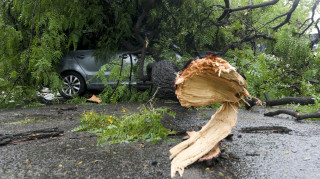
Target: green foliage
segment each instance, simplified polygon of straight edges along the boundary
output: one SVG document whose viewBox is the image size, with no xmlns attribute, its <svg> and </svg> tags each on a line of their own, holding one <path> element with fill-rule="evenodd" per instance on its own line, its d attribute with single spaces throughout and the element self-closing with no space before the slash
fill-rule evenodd
<svg viewBox="0 0 320 179">
<path fill-rule="evenodd" d="M 108 63 L 102 66 L 98 72 L 96 78 L 99 78 L 104 84 L 106 86 L 102 93 L 99 96 L 102 100 L 103 101 L 107 103 L 116 103 L 120 101 L 129 101 L 131 102 L 136 101 L 140 102 L 145 101 L 150 98 L 149 97 L 150 89 L 142 92 L 134 88 L 134 86 L 129 87 L 129 82 L 130 70 L 131 66 L 127 64 L 124 63 L 121 68 L 121 60 L 119 59 L 115 59 L 110 63 Z M 105 71 L 111 69 L 110 73 L 107 78 L 107 76 L 105 76 Z M 132 75 L 131 80 L 132 82 L 137 81 L 139 79 L 135 79 Z M 107 82 L 116 82 L 116 84 L 111 85 Z"/>
<path fill-rule="evenodd" d="M 135 29 L 137 21 L 150 2 L 144 0 L 128 1 L 83 0 L 77 1 L 56 0 L 52 1 L 34 0 L 8 0 L 0 2 L 0 95 L 1 107 L 7 107 L 11 105 L 22 104 L 37 98 L 36 91 L 40 86 L 47 86 L 55 92 L 60 86 L 60 77 L 57 70 L 60 58 L 68 51 L 76 50 L 82 47 L 95 48 L 100 55 L 107 51 L 113 53 L 120 51 L 127 50 L 123 44 L 129 42 L 138 49 L 142 46 L 136 36 L 138 32 L 143 37 L 148 37 L 148 47 L 158 52 L 157 57 L 174 61 L 181 67 L 188 58 L 198 56 L 198 52 L 207 51 L 222 51 L 233 42 L 239 42 L 246 37 L 261 33 L 267 34 L 276 40 L 253 39 L 249 42 L 239 44 L 235 43 L 236 47 L 229 50 L 223 57 L 231 62 L 246 75 L 250 86 L 249 92 L 261 98 L 263 91 L 267 91 L 272 98 L 286 96 L 309 95 L 319 91 L 319 87 L 312 84 L 313 92 L 307 90 L 310 86 L 307 81 L 314 80 L 319 81 L 320 75 L 318 67 L 320 63 L 320 56 L 314 57 L 310 47 L 310 39 L 305 36 L 298 35 L 308 24 L 298 28 L 310 14 L 305 12 L 311 9 L 312 4 L 308 1 L 300 1 L 298 7 L 293 13 L 289 23 L 275 31 L 271 29 L 284 20 L 285 15 L 266 25 L 265 23 L 286 12 L 291 8 L 292 1 L 281 1 L 272 6 L 235 12 L 231 13 L 227 25 L 219 26 L 214 24 L 223 12 L 219 4 L 224 5 L 224 1 L 218 0 L 207 1 L 187 0 L 167 0 L 149 1 L 154 3 L 137 30 Z M 142 93 L 128 90 L 123 82 L 128 81 L 129 68 L 124 67 L 120 76 L 120 61 L 119 58 L 115 65 L 109 64 L 100 70 L 98 77 L 103 79 L 103 70 L 111 69 L 112 73 L 109 79 L 104 79 L 105 83 L 109 81 L 119 81 L 120 84 L 115 91 L 109 85 L 100 97 L 107 102 L 127 101 L 146 98 L 148 92 Z M 248 5 L 247 1 L 234 0 L 231 4 L 231 8 Z M 258 44 L 267 46 L 263 54 L 257 49 Z M 263 3 L 263 0 L 254 0 L 253 4 Z M 176 58 L 176 51 L 183 57 Z"/>
<path fill-rule="evenodd" d="M 318 113 L 320 110 L 320 95 L 313 95 L 313 98 L 315 102 L 315 104 L 301 105 L 299 104 L 294 106 L 293 109 L 294 110 L 298 112 L 305 113 Z M 313 118 L 316 119 L 320 120 L 319 118 Z"/>
<path fill-rule="evenodd" d="M 279 74 L 281 74 L 281 70 L 273 67 L 280 63 L 280 59 L 272 55 L 267 55 L 269 54 L 262 53 L 258 56 L 254 56 L 252 50 L 241 50 L 235 49 L 234 51 L 230 51 L 227 55 L 230 57 L 229 61 L 241 71 L 239 72 L 243 72 L 247 80 L 249 86 L 248 90 L 250 94 L 255 96 L 259 98 L 263 97 L 264 91 L 267 91 L 271 99 L 280 98 L 285 92 L 278 89 L 285 85 L 281 82 Z"/>
<path fill-rule="evenodd" d="M 76 49 L 80 39 L 82 38 L 82 30 L 89 29 L 103 25 L 102 20 L 105 16 L 102 10 L 101 2 L 97 1 L 92 2 L 90 1 L 69 1 L 59 0 L 55 1 L 15 0 L 1 2 L 0 11 L 0 65 L 2 66 L 0 70 L 0 78 L 10 75 L 9 80 L 0 80 L 0 89 L 3 93 L 0 96 L 0 100 L 6 99 L 2 105 L 2 107 L 19 103 L 23 100 L 31 100 L 35 98 L 34 92 L 40 86 L 48 86 L 53 90 L 57 90 L 60 86 L 59 76 L 56 69 L 60 59 L 65 52 L 72 48 Z M 30 45 L 31 34 L 34 34 Z M 32 30 L 32 23 L 34 26 Z"/>
<path fill-rule="evenodd" d="M 77 96 L 73 96 L 72 98 L 67 100 L 66 103 L 67 104 L 79 104 L 84 105 L 89 104 L 91 103 L 87 103 L 87 99 L 85 97 Z"/>
<path fill-rule="evenodd" d="M 116 117 L 115 115 L 107 114 L 99 114 L 93 111 L 88 112 L 84 112 L 81 118 L 81 125 L 72 131 L 87 131 L 99 135 L 99 144 L 108 143 L 121 143 L 134 142 L 142 140 L 149 142 L 156 142 L 162 139 L 166 139 L 167 135 L 171 132 L 171 130 L 164 128 L 160 121 L 163 116 L 167 114 L 174 117 L 174 113 L 173 113 L 166 108 L 148 108 L 144 106 L 140 107 L 140 112 L 133 114 L 126 114 L 125 110 L 122 111 L 123 115 L 120 117 Z"/>
<path fill-rule="evenodd" d="M 35 103 L 31 103 L 23 106 L 22 108 L 28 108 L 41 107 L 46 105 L 41 103 L 36 102 Z"/>
</svg>

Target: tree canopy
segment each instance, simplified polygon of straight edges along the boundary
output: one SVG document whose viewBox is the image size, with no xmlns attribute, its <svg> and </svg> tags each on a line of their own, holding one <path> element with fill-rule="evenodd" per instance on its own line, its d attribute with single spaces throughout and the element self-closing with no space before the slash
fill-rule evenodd
<svg viewBox="0 0 320 179">
<path fill-rule="evenodd" d="M 53 89 L 57 89 L 60 84 L 59 75 L 56 69 L 60 59 L 67 51 L 79 49 L 83 47 L 97 49 L 97 54 L 104 51 L 115 52 L 123 50 L 141 54 L 138 77 L 142 80 L 147 78 L 143 71 L 144 61 L 148 55 L 156 62 L 164 59 L 171 60 L 181 66 L 190 58 L 200 57 L 207 53 L 215 54 L 222 57 L 239 68 L 247 77 L 251 93 L 260 97 L 264 91 L 268 91 L 273 97 L 315 94 L 319 83 L 319 57 L 315 56 L 312 47 L 318 40 L 318 35 L 312 41 L 308 35 L 310 29 L 315 28 L 319 34 L 318 21 L 315 15 L 318 10 L 319 0 L 302 1 L 298 0 L 249 0 L 245 1 L 237 0 L 231 1 L 225 0 L 91 0 L 5 0 L 0 3 L 0 99 L 3 106 L 12 100 L 17 101 L 35 98 L 38 86 L 49 86 Z M 177 54 L 182 55 L 182 59 L 173 58 Z"/>
</svg>

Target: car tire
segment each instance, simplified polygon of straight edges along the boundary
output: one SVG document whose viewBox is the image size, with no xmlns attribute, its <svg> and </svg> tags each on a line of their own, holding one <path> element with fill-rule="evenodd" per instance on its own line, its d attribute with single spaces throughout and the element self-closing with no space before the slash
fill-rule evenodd
<svg viewBox="0 0 320 179">
<path fill-rule="evenodd" d="M 86 90 L 86 86 L 84 78 L 78 73 L 73 71 L 68 71 L 70 72 L 63 73 L 62 76 L 62 86 L 60 90 L 61 97 L 62 96 L 66 98 L 72 98 L 72 96 L 77 95 L 83 95 Z"/>
<path fill-rule="evenodd" d="M 175 82 L 176 74 L 179 71 L 177 66 L 172 62 L 170 61 L 164 60 L 159 62 L 158 62 L 153 65 L 152 70 L 151 79 L 152 77 L 152 84 L 156 90 L 159 86 L 160 87 L 157 93 L 157 96 L 164 99 L 168 99 L 177 100 L 177 98 L 175 94 L 175 90 L 174 86 Z"/>
</svg>

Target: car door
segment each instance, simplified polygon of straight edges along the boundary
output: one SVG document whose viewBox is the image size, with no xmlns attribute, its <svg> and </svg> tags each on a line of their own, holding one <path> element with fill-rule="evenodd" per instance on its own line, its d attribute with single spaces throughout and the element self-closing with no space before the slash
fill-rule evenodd
<svg viewBox="0 0 320 179">
<path fill-rule="evenodd" d="M 103 83 L 100 78 L 98 78 L 96 74 L 103 65 L 112 61 L 112 60 L 116 58 L 120 58 L 121 59 L 123 54 L 126 54 L 124 53 L 119 53 L 111 57 L 110 57 L 106 60 L 101 59 L 93 55 L 94 51 L 95 50 L 79 50 L 74 53 L 74 57 L 81 67 L 86 74 L 87 76 L 87 88 L 90 89 L 102 89 L 105 87 Z M 124 55 L 124 65 L 128 65 L 131 63 L 129 55 Z M 107 78 L 110 73 L 111 69 L 108 69 L 104 72 Z M 137 61 L 137 60 L 135 56 L 133 56 L 133 63 L 134 65 Z M 116 83 L 117 82 L 110 81 L 107 83 L 111 85 Z"/>
<path fill-rule="evenodd" d="M 97 71 L 98 72 L 102 65 L 103 65 L 107 62 L 98 58 L 96 58 L 93 54 L 94 50 L 79 50 L 74 53 L 74 57 L 81 67 L 86 74 L 87 76 L 86 82 L 87 84 L 87 88 L 92 89 L 99 89 L 104 87 L 102 86 L 104 86 L 102 82 L 96 75 Z M 110 72 L 109 71 L 105 71 L 105 75 L 109 75 Z"/>
</svg>

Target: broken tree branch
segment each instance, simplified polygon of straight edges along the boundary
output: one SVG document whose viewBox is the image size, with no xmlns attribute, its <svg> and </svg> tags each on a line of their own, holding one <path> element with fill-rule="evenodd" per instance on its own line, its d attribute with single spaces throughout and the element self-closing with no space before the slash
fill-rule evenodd
<svg viewBox="0 0 320 179">
<path fill-rule="evenodd" d="M 4 93 L 6 94 L 5 96 L 0 103 L 1 103 L 5 102 L 8 96 L 11 96 L 12 91 L 16 85 L 18 81 L 21 77 L 24 72 L 26 71 L 28 64 L 30 56 L 31 51 L 31 47 L 33 39 L 34 22 L 34 18 L 36 9 L 38 2 L 38 0 L 35 0 L 35 4 L 33 9 L 31 23 L 31 33 L 28 47 L 27 52 L 27 54 L 23 67 L 22 67 L 20 72 L 16 79 L 15 79 L 11 88 Z M 9 79 L 10 80 L 11 76 Z"/>
<path fill-rule="evenodd" d="M 278 29 L 287 23 L 289 23 L 292 13 L 294 12 L 298 5 L 300 0 L 295 0 L 290 10 L 286 13 L 280 16 L 287 16 L 285 20 L 276 26 L 272 27 L 273 30 L 277 30 Z"/>
<path fill-rule="evenodd" d="M 285 110 L 277 110 L 277 111 L 265 113 L 264 116 L 272 117 L 280 114 L 286 114 L 292 116 L 296 118 L 296 120 L 300 120 L 310 118 L 320 118 L 320 113 L 315 113 L 301 114 L 297 112 L 293 111 Z"/>
<path fill-rule="evenodd" d="M 120 81 L 118 78 L 116 85 L 114 89 L 108 98 L 108 99 L 112 99 L 111 98 L 114 94 L 119 85 Z M 123 63 L 124 59 L 124 55 L 122 55 L 121 64 L 120 68 L 119 77 L 123 76 L 122 75 Z"/>
<path fill-rule="evenodd" d="M 226 17 L 229 13 L 230 9 L 229 11 L 230 5 L 229 0 L 224 0 L 225 4 L 225 9 L 221 16 L 216 20 L 220 21 Z"/>
<path fill-rule="evenodd" d="M 270 6 L 275 4 L 279 2 L 279 0 L 271 0 L 273 1 L 264 2 L 259 4 L 253 5 L 244 6 L 230 9 L 230 12 L 241 11 L 239 10 L 251 9 L 249 10 L 259 8 L 267 6 Z"/>
<path fill-rule="evenodd" d="M 275 100 L 272 100 L 266 101 L 266 106 L 273 106 L 289 104 L 297 104 L 304 105 L 311 104 L 315 104 L 314 98 L 310 97 L 288 97 L 279 99 Z"/>
<path fill-rule="evenodd" d="M 303 35 L 312 25 L 314 22 L 314 17 L 316 8 L 319 3 L 319 0 L 316 0 L 313 6 L 312 11 L 311 22 L 300 34 L 299 32 L 299 36 Z"/>
<path fill-rule="evenodd" d="M 303 77 L 303 75 L 299 73 L 295 70 L 284 70 L 283 75 L 282 73 L 282 78 L 281 78 L 282 80 L 285 76 L 285 73 L 291 73 L 297 75 L 301 77 Z M 310 82 L 312 84 L 320 84 L 320 82 L 309 79 L 304 79 Z"/>
<path fill-rule="evenodd" d="M 0 134 L 0 146 L 6 145 L 8 144 L 21 142 L 30 140 L 34 140 L 46 138 L 54 137 L 63 135 L 64 131 L 57 128 L 49 128 L 47 129 L 43 129 L 39 130 L 31 131 L 15 134 Z"/>
<path fill-rule="evenodd" d="M 157 88 L 153 95 L 147 103 L 149 103 L 151 109 L 152 108 L 153 108 L 154 99 L 156 95 L 161 87 L 157 87 Z"/>
<path fill-rule="evenodd" d="M 230 42 L 224 49 L 221 53 L 224 54 L 230 49 L 233 49 L 237 47 L 241 44 L 246 42 L 250 42 L 251 40 L 261 38 L 269 40 L 275 41 L 275 39 L 267 36 L 264 34 L 256 34 L 252 36 L 250 36 L 250 35 L 243 38 L 242 40 L 234 42 Z M 217 54 L 220 55 L 222 54 Z"/>
</svg>

